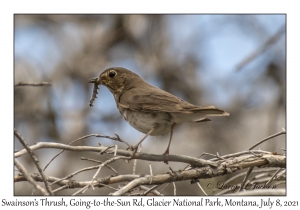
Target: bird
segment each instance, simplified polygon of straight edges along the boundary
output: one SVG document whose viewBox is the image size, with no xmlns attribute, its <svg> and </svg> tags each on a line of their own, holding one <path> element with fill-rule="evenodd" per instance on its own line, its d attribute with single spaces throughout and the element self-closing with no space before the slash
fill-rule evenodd
<svg viewBox="0 0 300 210">
<path fill-rule="evenodd" d="M 103 71 L 98 77 L 90 79 L 88 83 L 93 83 L 94 87 L 92 97 L 90 101 L 90 107 L 92 107 L 94 101 L 97 96 L 99 85 L 105 86 L 113 95 L 118 109 L 120 113 L 129 124 L 137 130 L 145 134 L 146 134 L 136 145 L 130 148 L 133 152 L 135 154 L 139 145 L 145 140 L 147 136 L 159 136 L 170 132 L 169 142 L 167 148 L 163 154 L 164 155 L 168 156 L 174 128 L 186 122 L 202 122 L 211 121 L 207 116 L 229 116 L 229 113 L 213 106 L 199 106 L 189 103 L 174 95 L 148 83 L 137 74 L 125 68 L 119 67 L 112 67 Z"/>
</svg>

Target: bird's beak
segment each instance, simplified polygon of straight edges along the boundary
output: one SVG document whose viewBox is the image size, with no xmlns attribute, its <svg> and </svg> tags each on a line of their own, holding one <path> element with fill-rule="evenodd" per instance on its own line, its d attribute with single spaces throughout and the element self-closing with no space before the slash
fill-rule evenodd
<svg viewBox="0 0 300 210">
<path fill-rule="evenodd" d="M 98 78 L 94 78 L 90 79 L 88 83 L 95 83 L 99 84 L 100 82 L 99 83 Z"/>
</svg>

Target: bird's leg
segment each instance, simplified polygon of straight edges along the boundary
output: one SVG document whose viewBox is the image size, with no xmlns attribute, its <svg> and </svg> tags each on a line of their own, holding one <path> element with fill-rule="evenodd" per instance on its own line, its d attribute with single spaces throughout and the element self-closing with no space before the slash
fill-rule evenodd
<svg viewBox="0 0 300 210">
<path fill-rule="evenodd" d="M 167 161 L 169 153 L 169 149 L 171 142 L 173 133 L 173 129 L 175 125 L 175 124 L 174 122 L 171 126 L 170 138 L 169 141 L 168 146 L 166 150 L 166 151 L 162 154 L 166 156 L 165 161 L 164 161 L 167 165 L 168 163 L 168 159 Z"/>
<path fill-rule="evenodd" d="M 128 149 L 134 150 L 133 151 L 132 157 L 133 155 L 134 157 L 134 155 L 137 151 L 138 146 L 143 142 L 146 138 L 147 137 L 157 128 L 157 124 L 155 125 L 154 125 L 152 129 L 138 142 L 135 146 L 127 148 Z"/>
</svg>

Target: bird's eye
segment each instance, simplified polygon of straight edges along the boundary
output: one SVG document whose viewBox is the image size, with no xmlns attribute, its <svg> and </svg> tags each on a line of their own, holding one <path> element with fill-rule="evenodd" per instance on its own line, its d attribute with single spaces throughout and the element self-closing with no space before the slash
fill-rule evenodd
<svg viewBox="0 0 300 210">
<path fill-rule="evenodd" d="M 115 77 L 117 73 L 114 71 L 110 71 L 108 75 L 109 75 L 110 79 L 111 78 Z"/>
</svg>

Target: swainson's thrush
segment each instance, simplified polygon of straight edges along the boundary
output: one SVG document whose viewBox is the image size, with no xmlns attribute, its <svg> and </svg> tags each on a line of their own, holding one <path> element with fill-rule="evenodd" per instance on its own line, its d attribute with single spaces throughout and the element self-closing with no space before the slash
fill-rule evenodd
<svg viewBox="0 0 300 210">
<path fill-rule="evenodd" d="M 93 95 L 90 104 L 91 107 L 96 97 L 98 86 L 103 85 L 107 87 L 114 96 L 117 107 L 121 114 L 130 125 L 142 133 L 146 134 L 140 141 L 139 143 L 132 148 L 135 154 L 139 144 L 149 135 L 158 136 L 171 132 L 168 146 L 164 154 L 168 155 L 174 127 L 175 125 L 179 125 L 185 122 L 197 122 L 212 121 L 206 117 L 209 116 L 229 116 L 229 113 L 226 112 L 213 106 L 197 106 L 189 103 L 167 92 L 149 84 L 136 74 L 124 68 L 118 67 L 113 67 L 102 72 L 98 78 L 89 79 L 89 83 L 94 83 Z"/>
</svg>

